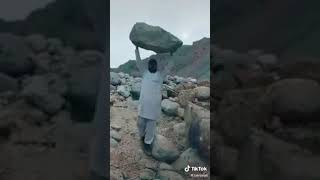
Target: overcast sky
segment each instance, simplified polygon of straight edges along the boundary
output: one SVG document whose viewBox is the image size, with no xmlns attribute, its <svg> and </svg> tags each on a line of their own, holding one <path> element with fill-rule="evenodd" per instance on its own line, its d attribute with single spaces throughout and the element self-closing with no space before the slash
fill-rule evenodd
<svg viewBox="0 0 320 180">
<path fill-rule="evenodd" d="M 130 59 L 135 59 L 134 51 L 135 47 L 129 39 L 129 34 L 133 25 L 137 22 L 146 22 L 147 24 L 159 26 L 170 32 L 182 40 L 185 44 L 189 44 L 204 37 L 210 37 L 210 0 L 198 0 L 200 1 L 192 0 L 111 0 L 110 5 L 111 10 L 110 38 L 110 67 L 117 67 Z M 154 52 L 140 49 L 141 57 L 144 58 L 150 56 Z"/>
<path fill-rule="evenodd" d="M 17 20 L 24 19 L 32 10 L 43 7 L 50 2 L 54 0 L 0 0 L 0 18 L 7 20 Z"/>
<path fill-rule="evenodd" d="M 110 35 L 110 63 L 111 67 L 117 67 L 131 59 L 135 59 L 134 54 L 134 46 L 129 39 L 129 34 L 133 25 L 137 22 L 145 22 L 151 25 L 161 26 L 161 27 L 170 32 L 182 40 L 185 44 L 189 44 L 204 37 L 210 37 L 210 0 L 139 0 L 111 0 L 110 4 L 111 9 L 110 16 L 111 14 Z M 0 0 L 0 18 L 10 20 L 24 19 L 33 9 L 44 7 L 49 2 L 54 0 Z M 141 49 L 141 54 L 142 58 L 150 56 L 153 52 Z"/>
</svg>

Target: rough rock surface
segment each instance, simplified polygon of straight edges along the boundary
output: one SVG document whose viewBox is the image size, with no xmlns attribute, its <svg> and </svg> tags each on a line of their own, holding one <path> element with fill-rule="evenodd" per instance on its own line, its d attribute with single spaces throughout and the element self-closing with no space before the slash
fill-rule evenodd
<svg viewBox="0 0 320 180">
<path fill-rule="evenodd" d="M 175 52 L 181 45 L 182 47 L 182 41 L 170 33 L 158 26 L 152 26 L 145 23 L 136 23 L 133 27 L 130 33 L 130 39 L 136 46 L 141 47 L 148 50 L 151 50 L 157 53 Z"/>
</svg>

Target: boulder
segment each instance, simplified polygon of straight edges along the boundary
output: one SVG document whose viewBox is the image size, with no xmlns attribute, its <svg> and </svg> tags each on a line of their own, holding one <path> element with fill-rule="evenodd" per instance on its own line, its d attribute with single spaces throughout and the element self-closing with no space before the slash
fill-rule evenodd
<svg viewBox="0 0 320 180">
<path fill-rule="evenodd" d="M 67 82 L 67 91 L 66 96 L 68 100 L 71 104 L 72 115 L 78 119 L 80 118 L 86 121 L 91 120 L 95 109 L 97 95 L 98 87 L 98 80 L 100 75 L 97 66 L 88 66 L 90 67 L 76 68 L 72 68 L 70 72 L 71 76 Z"/>
<path fill-rule="evenodd" d="M 48 116 L 43 112 L 31 106 L 24 101 L 23 100 L 19 100 L 19 101 L 13 103 L 5 107 L 0 110 L 0 134 L 3 134 L 3 131 L 7 131 L 9 134 L 12 130 L 17 129 L 24 129 L 27 125 L 34 126 L 38 126 L 43 124 L 48 120 Z"/>
<path fill-rule="evenodd" d="M 179 92 L 178 97 L 178 102 L 181 106 L 181 107 L 185 108 L 187 106 L 188 102 L 193 102 L 193 101 L 195 97 L 195 91 L 192 89 L 188 90 L 183 90 Z"/>
<path fill-rule="evenodd" d="M 178 117 L 182 118 L 183 120 L 184 116 L 184 109 L 182 108 L 178 108 Z"/>
<path fill-rule="evenodd" d="M 141 83 L 139 82 L 135 82 L 137 83 L 133 83 L 131 86 L 131 88 L 130 93 L 133 100 L 138 100 L 140 96 L 141 87 Z"/>
<path fill-rule="evenodd" d="M 22 96 L 26 97 L 29 102 L 37 106 L 44 111 L 50 114 L 53 114 L 57 112 L 61 109 L 65 102 L 65 100 L 60 94 L 51 92 L 49 90 L 49 83 L 48 79 L 44 76 L 34 76 L 30 78 L 30 83 L 25 86 L 21 94 Z"/>
<path fill-rule="evenodd" d="M 127 85 L 122 85 L 118 86 L 117 90 L 118 94 L 126 98 L 130 96 L 130 87 Z"/>
<path fill-rule="evenodd" d="M 210 111 L 206 109 L 191 103 L 190 103 L 187 108 L 185 112 L 185 115 L 184 119 L 186 124 L 185 132 L 186 136 L 188 139 L 188 143 L 190 143 L 191 147 L 198 150 L 199 152 L 203 157 L 203 158 L 207 159 L 209 158 L 210 150 Z"/>
<path fill-rule="evenodd" d="M 267 93 L 268 102 L 272 105 L 272 113 L 280 117 L 281 121 L 288 122 L 297 121 L 302 122 L 307 122 L 311 120 L 319 120 L 320 114 L 320 84 L 313 80 L 303 79 L 284 79 L 276 82 L 269 86 Z"/>
<path fill-rule="evenodd" d="M 51 69 L 51 65 L 50 67 L 52 57 L 46 52 L 42 52 L 44 53 L 40 53 L 32 57 L 32 62 L 34 63 L 35 67 L 35 73 L 37 74 L 41 74 L 49 72 Z"/>
<path fill-rule="evenodd" d="M 184 168 L 188 166 L 188 165 L 190 166 L 201 167 L 205 167 L 206 165 L 200 158 L 197 151 L 194 149 L 190 148 L 186 150 L 185 150 L 179 157 L 176 161 L 172 163 L 173 168 L 178 171 L 184 173 Z"/>
<path fill-rule="evenodd" d="M 182 46 L 183 42 L 170 33 L 158 26 L 152 26 L 142 22 L 137 22 L 133 27 L 130 33 L 130 39 L 132 43 L 139 47 L 149 50 L 151 50 L 157 53 L 164 53 L 171 52 L 171 53 L 175 52 L 178 48 Z"/>
<path fill-rule="evenodd" d="M 179 152 L 176 146 L 165 137 L 161 135 L 157 134 L 153 143 L 152 152 L 152 156 L 157 160 L 165 162 L 170 163 L 176 160 L 179 156 Z"/>
<path fill-rule="evenodd" d="M 173 102 L 168 99 L 164 99 L 163 101 L 162 99 L 161 105 L 162 111 L 167 115 L 172 116 L 176 116 L 178 112 L 179 104 L 175 102 Z"/>
<path fill-rule="evenodd" d="M 30 46 L 33 51 L 37 53 L 42 51 L 46 50 L 48 43 L 46 39 L 43 35 L 39 34 L 34 34 L 27 36 L 25 39 L 25 40 L 29 46 Z"/>
<path fill-rule="evenodd" d="M 208 100 L 210 97 L 210 88 L 208 87 L 204 87 L 203 86 L 195 88 L 196 99 L 197 97 L 198 99 L 199 100 Z"/>
<path fill-rule="evenodd" d="M 63 49 L 63 43 L 60 39 L 56 38 L 48 38 L 47 42 L 48 44 L 48 52 L 51 54 L 57 54 L 62 53 Z"/>
<path fill-rule="evenodd" d="M 111 72 L 110 73 L 110 81 L 111 85 L 112 85 L 116 86 L 121 84 L 121 80 L 119 75 L 117 73 Z"/>
<path fill-rule="evenodd" d="M 271 118 L 270 111 L 267 106 L 262 103 L 261 97 L 261 93 L 262 93 L 260 89 L 249 89 L 245 90 L 232 90 L 227 92 L 224 97 L 222 101 L 220 102 L 218 111 L 217 111 L 215 119 L 225 139 L 228 144 L 236 145 L 240 145 L 249 136 L 250 132 L 250 128 L 255 127 L 261 127 Z"/>
<path fill-rule="evenodd" d="M 185 128 L 186 125 L 183 121 L 182 123 L 178 123 L 173 126 L 173 132 L 178 136 L 184 136 L 185 135 L 185 131 L 186 127 Z"/>
<path fill-rule="evenodd" d="M 4 74 L 0 73 L 0 93 L 8 91 L 17 91 L 19 87 L 18 81 L 15 79 Z"/>
<path fill-rule="evenodd" d="M 264 175 L 265 177 L 269 177 L 271 179 L 286 179 L 291 180 L 312 179 L 318 179 L 320 176 L 319 165 L 320 167 L 320 156 L 310 156 L 292 153 L 278 154 L 271 154 L 267 153 L 263 155 L 264 159 L 263 160 L 265 167 L 265 168 L 270 169 Z"/>
<path fill-rule="evenodd" d="M 30 48 L 28 48 L 25 42 L 20 38 L 14 35 L 10 34 L 0 34 L 0 72 L 15 76 L 18 76 L 31 72 L 33 68 L 33 64 L 29 58 L 32 53 Z"/>
</svg>

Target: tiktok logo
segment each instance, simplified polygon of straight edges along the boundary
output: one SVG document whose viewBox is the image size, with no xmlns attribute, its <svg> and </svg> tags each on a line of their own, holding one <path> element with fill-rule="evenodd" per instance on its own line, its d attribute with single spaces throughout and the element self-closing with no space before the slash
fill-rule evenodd
<svg viewBox="0 0 320 180">
<path fill-rule="evenodd" d="M 190 170 L 190 166 L 188 164 L 187 167 L 184 168 L 185 172 L 189 172 Z"/>
</svg>

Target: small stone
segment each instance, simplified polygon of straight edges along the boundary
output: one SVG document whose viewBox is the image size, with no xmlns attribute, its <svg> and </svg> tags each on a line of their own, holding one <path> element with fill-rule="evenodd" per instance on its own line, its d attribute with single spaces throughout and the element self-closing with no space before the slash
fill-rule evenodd
<svg viewBox="0 0 320 180">
<path fill-rule="evenodd" d="M 115 139 L 111 138 L 110 139 L 110 146 L 115 148 L 116 147 L 118 146 L 118 143 Z"/>
<path fill-rule="evenodd" d="M 112 125 L 111 123 L 111 128 L 117 131 L 121 130 L 121 126 L 119 124 L 113 123 Z"/>
<path fill-rule="evenodd" d="M 120 140 L 121 142 L 121 136 L 117 131 L 111 130 L 110 134 L 112 138 L 119 142 Z"/>
</svg>

